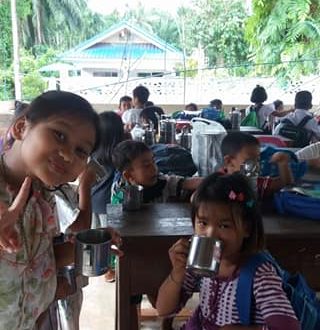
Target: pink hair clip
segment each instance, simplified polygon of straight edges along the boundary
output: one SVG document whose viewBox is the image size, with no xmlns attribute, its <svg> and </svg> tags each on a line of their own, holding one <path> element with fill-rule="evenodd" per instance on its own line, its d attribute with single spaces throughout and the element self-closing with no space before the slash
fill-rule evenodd
<svg viewBox="0 0 320 330">
<path fill-rule="evenodd" d="M 230 200 L 236 200 L 237 196 L 237 194 L 232 190 L 231 190 L 228 197 L 229 197 Z"/>
<path fill-rule="evenodd" d="M 230 200 L 242 202 L 245 200 L 245 197 L 243 193 L 241 192 L 237 194 L 238 193 L 236 193 L 232 190 L 231 190 L 228 196 Z"/>
</svg>

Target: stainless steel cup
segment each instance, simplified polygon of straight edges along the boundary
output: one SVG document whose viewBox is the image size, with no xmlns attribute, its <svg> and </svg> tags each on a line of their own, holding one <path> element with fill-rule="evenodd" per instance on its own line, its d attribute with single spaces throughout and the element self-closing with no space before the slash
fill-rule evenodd
<svg viewBox="0 0 320 330">
<path fill-rule="evenodd" d="M 90 229 L 78 233 L 76 236 L 76 249 L 75 264 L 77 273 L 82 274 L 86 276 L 99 276 L 103 274 L 108 270 L 109 258 L 111 243 L 111 235 L 106 231 L 102 229 Z"/>
<path fill-rule="evenodd" d="M 214 238 L 203 236 L 194 235 L 191 240 L 189 252 L 187 262 L 187 269 L 189 269 L 194 273 L 201 276 L 210 277 L 218 273 L 221 258 L 222 248 L 222 242 Z"/>
<path fill-rule="evenodd" d="M 137 210 L 141 208 L 143 201 L 143 187 L 139 185 L 129 185 L 124 188 L 124 194 L 123 209 L 128 211 Z"/>
</svg>

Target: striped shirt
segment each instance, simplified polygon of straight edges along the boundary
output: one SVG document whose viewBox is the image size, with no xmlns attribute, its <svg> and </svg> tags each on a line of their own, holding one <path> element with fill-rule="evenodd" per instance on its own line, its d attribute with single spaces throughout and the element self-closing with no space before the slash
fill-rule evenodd
<svg viewBox="0 0 320 330">
<path fill-rule="evenodd" d="M 184 306 L 187 300 L 191 297 L 193 292 L 197 291 L 197 287 L 200 280 L 200 304 L 192 316 L 182 328 L 185 330 L 194 330 L 198 329 L 209 330 L 217 330 L 224 325 L 241 324 L 238 311 L 236 304 L 236 293 L 239 277 L 239 273 L 227 278 L 199 278 L 187 272 L 181 292 L 180 309 Z M 282 288 L 282 282 L 271 263 L 265 262 L 257 268 L 254 278 L 253 287 L 254 303 L 251 312 L 253 323 L 257 325 L 261 325 L 263 330 L 278 330 L 282 329 L 299 330 L 300 326 L 290 303 L 285 293 Z"/>
</svg>

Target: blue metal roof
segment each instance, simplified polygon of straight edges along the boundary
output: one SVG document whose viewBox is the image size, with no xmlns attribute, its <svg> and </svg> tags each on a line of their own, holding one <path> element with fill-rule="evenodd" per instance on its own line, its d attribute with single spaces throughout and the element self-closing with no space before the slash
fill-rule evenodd
<svg viewBox="0 0 320 330">
<path fill-rule="evenodd" d="M 102 39 L 113 34 L 119 29 L 126 28 L 141 35 L 151 43 L 149 44 L 130 44 L 131 49 L 131 57 L 136 58 L 140 57 L 144 54 L 152 55 L 156 55 L 160 54 L 164 51 L 176 52 L 178 56 L 182 56 L 182 52 L 176 48 L 168 44 L 163 40 L 156 36 L 142 29 L 127 22 L 121 22 L 114 25 L 108 29 L 81 43 L 63 54 L 59 55 L 60 59 L 75 58 L 110 58 L 116 56 L 122 58 L 125 51 L 124 49 L 125 45 L 117 44 L 103 44 L 104 46 L 100 43 Z M 129 45 L 126 46 L 129 50 Z"/>
<path fill-rule="evenodd" d="M 112 58 L 119 59 L 127 57 L 127 58 L 136 59 L 143 57 L 141 56 L 146 56 L 150 57 L 154 56 L 158 56 L 164 53 L 161 49 L 149 44 L 98 44 L 93 47 L 69 54 L 68 53 L 68 57 L 87 58 L 93 58 L 97 59 L 102 58 Z"/>
</svg>

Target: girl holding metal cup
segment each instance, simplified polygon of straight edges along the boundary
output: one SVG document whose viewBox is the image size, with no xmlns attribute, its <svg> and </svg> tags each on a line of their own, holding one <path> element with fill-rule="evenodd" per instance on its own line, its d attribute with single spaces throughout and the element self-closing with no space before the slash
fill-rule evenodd
<svg viewBox="0 0 320 330">
<path fill-rule="evenodd" d="M 215 173 L 205 178 L 194 194 L 192 201 L 192 219 L 195 235 L 192 239 L 191 246 L 189 240 L 183 238 L 177 241 L 169 250 L 169 254 L 172 265 L 172 270 L 167 278 L 160 287 L 156 305 L 159 315 L 164 316 L 171 316 L 179 311 L 186 303 L 193 293 L 200 290 L 200 303 L 191 317 L 184 326 L 184 330 L 204 329 L 209 330 L 281 329 L 301 329 L 288 298 L 282 288 L 282 282 L 271 262 L 266 262 L 259 266 L 254 274 L 253 285 L 248 291 L 254 298 L 255 303 L 252 309 L 252 325 L 242 325 L 237 307 L 237 288 L 240 272 L 252 256 L 264 250 L 264 234 L 261 216 L 258 209 L 254 193 L 246 177 L 238 173 L 230 175 L 223 175 Z M 210 265 L 202 262 L 205 256 L 201 256 L 201 251 L 209 252 L 207 246 L 212 239 L 211 246 L 214 251 L 211 258 L 216 260 L 209 272 Z M 209 240 L 203 244 L 201 237 Z"/>
</svg>

